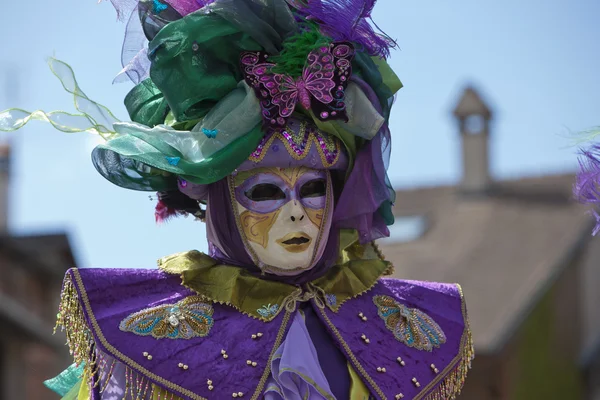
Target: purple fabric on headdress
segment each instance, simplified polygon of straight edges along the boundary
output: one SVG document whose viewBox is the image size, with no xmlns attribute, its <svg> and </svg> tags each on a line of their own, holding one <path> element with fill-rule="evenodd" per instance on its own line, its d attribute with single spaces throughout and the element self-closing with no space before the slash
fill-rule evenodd
<svg viewBox="0 0 600 400">
<path fill-rule="evenodd" d="M 205 201 L 208 196 L 208 185 L 201 185 L 192 183 L 185 180 L 179 177 L 177 181 L 179 191 L 191 198 L 198 201 Z"/>
<path fill-rule="evenodd" d="M 117 13 L 117 18 L 122 21 L 126 19 L 132 12 L 135 8 L 139 2 L 139 0 L 110 0 L 115 9 Z"/>
<path fill-rule="evenodd" d="M 386 201 L 390 201 L 390 193 L 386 185 L 386 172 L 381 153 L 381 146 L 383 138 L 390 133 L 385 125 L 380 132 L 359 151 L 356 158 L 354 167 L 345 185 L 335 209 L 333 223 L 338 228 L 356 229 L 359 234 L 360 242 L 364 244 L 380 238 L 389 236 L 389 231 L 385 222 L 378 212 L 379 207 Z M 362 193 L 358 197 L 356 193 Z"/>
<path fill-rule="evenodd" d="M 168 3 L 183 16 L 187 15 L 213 2 L 215 0 L 164 0 Z"/>
<path fill-rule="evenodd" d="M 112 83 L 120 83 L 126 81 L 128 77 L 134 84 L 138 84 L 149 77 L 150 61 L 147 56 L 148 40 L 145 35 L 143 29 L 138 13 L 137 6 L 132 13 L 126 26 L 125 36 L 122 47 L 121 56 L 121 60 L 123 68 L 114 79 Z"/>
<path fill-rule="evenodd" d="M 344 170 L 348 168 L 348 157 L 340 140 L 318 130 L 314 123 L 296 118 L 291 118 L 287 121 L 286 129 L 278 128 L 272 129 L 266 134 L 250 157 L 237 168 L 240 171 L 264 167 L 288 167 L 303 166 L 315 169 Z"/>
<path fill-rule="evenodd" d="M 206 223 L 207 241 L 216 248 L 212 251 L 221 262 L 232 265 L 244 267 L 254 273 L 260 273 L 260 269 L 254 265 L 250 257 L 247 253 L 242 239 L 239 232 L 232 210 L 232 203 L 230 197 L 228 184 L 226 178 L 207 186 L 207 198 Z"/>
<path fill-rule="evenodd" d="M 353 169 L 345 184 L 341 195 L 336 206 L 333 222 L 338 229 L 356 229 L 359 234 L 359 241 L 364 244 L 389 235 L 389 230 L 384 220 L 377 210 L 385 201 L 391 201 L 393 194 L 386 174 L 391 146 L 390 131 L 385 123 L 376 136 L 364 145 L 357 155 Z M 381 112 L 381 106 L 373 90 L 368 84 L 358 77 L 353 77 L 352 81 L 357 84 L 366 95 L 377 111 Z M 354 195 L 360 190 L 361 196 Z"/>
</svg>

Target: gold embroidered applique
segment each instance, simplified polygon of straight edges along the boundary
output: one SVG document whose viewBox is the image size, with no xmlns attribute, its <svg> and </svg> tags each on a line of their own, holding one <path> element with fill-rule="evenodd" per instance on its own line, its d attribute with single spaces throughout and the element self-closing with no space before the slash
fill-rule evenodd
<svg viewBox="0 0 600 400">
<path fill-rule="evenodd" d="M 146 336 L 150 335 L 158 339 L 164 338 L 175 339 L 188 339 L 207 336 L 214 323 L 213 314 L 213 307 L 209 304 L 203 302 L 201 296 L 190 296 L 174 304 L 166 304 L 142 310 L 130 315 L 121 322 L 119 327 L 121 331 L 130 332 L 142 336 Z"/>
<path fill-rule="evenodd" d="M 375 296 L 373 300 L 378 309 L 378 314 L 384 321 L 387 327 L 394 335 L 396 339 L 410 347 L 420 350 L 432 351 L 434 347 L 437 348 L 446 342 L 446 337 L 440 326 L 427 314 L 415 308 L 409 308 L 399 303 L 389 296 Z"/>
</svg>

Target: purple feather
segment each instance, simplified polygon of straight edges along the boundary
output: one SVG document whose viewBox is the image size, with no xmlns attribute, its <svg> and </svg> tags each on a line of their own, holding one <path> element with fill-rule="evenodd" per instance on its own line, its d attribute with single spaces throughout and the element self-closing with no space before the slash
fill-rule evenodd
<svg viewBox="0 0 600 400">
<path fill-rule="evenodd" d="M 595 144 L 589 149 L 580 151 L 580 155 L 579 162 L 580 168 L 577 174 L 575 184 L 573 188 L 574 195 L 577 201 L 596 207 L 600 204 L 600 144 Z M 596 220 L 596 225 L 592 234 L 595 235 L 600 231 L 600 215 L 594 210 L 590 211 Z"/>
<path fill-rule="evenodd" d="M 389 49 L 396 46 L 395 42 L 385 34 L 377 34 L 369 22 L 376 0 L 307 0 L 305 5 L 295 0 L 287 1 L 308 19 L 314 20 L 320 24 L 324 34 L 330 36 L 336 41 L 350 41 L 365 49 L 371 55 L 385 58 L 389 56 Z"/>
</svg>

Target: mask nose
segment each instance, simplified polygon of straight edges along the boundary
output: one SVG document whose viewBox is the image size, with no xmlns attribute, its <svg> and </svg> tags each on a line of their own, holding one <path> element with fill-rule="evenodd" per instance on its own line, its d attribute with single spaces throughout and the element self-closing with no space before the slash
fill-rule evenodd
<svg viewBox="0 0 600 400">
<path fill-rule="evenodd" d="M 292 205 L 292 207 L 290 211 L 290 219 L 292 222 L 301 221 L 303 220 L 305 216 L 305 212 L 303 207 L 302 206 L 298 201 L 294 199 Z"/>
</svg>

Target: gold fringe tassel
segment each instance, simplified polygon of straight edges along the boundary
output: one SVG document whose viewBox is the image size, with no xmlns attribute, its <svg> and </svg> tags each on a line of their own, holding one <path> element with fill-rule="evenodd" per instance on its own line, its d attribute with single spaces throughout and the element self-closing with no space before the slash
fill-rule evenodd
<svg viewBox="0 0 600 400">
<path fill-rule="evenodd" d="M 450 371 L 438 386 L 423 399 L 426 400 L 444 400 L 455 399 L 460 394 L 465 382 L 468 372 L 471 367 L 471 362 L 474 358 L 475 354 L 472 336 L 470 328 L 467 325 L 466 340 L 462 347 L 462 355 L 461 360 L 454 369 Z"/>
<path fill-rule="evenodd" d="M 59 328 L 66 333 L 67 344 L 76 364 L 86 363 L 84 369 L 88 374 L 87 376 L 92 377 L 97 370 L 97 361 L 93 348 L 94 342 L 92 334 L 88 326 L 83 309 L 80 303 L 78 294 L 70 274 L 67 274 L 63 283 L 63 287 L 60 298 L 59 309 L 57 316 L 57 320 L 54 332 Z"/>
</svg>

